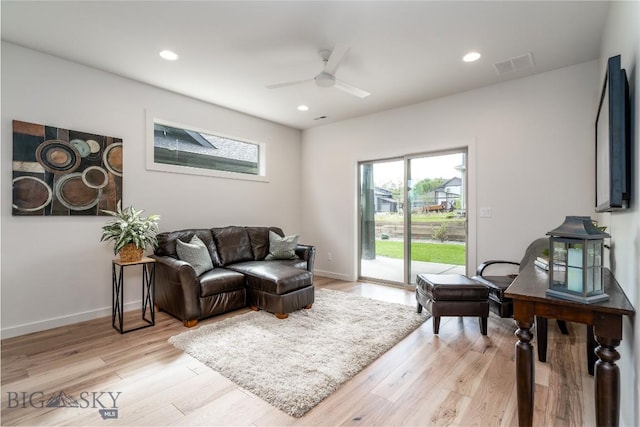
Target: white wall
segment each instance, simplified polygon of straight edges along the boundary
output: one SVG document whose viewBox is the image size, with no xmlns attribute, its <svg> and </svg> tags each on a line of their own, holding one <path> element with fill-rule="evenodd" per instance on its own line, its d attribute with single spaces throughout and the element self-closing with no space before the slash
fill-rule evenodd
<svg viewBox="0 0 640 427">
<path fill-rule="evenodd" d="M 599 215 L 599 220 L 609 227 L 607 231 L 612 235 L 611 241 L 612 247 L 610 263 L 613 273 L 637 311 L 640 306 L 640 293 L 638 289 L 640 282 L 640 158 L 640 94 L 639 90 L 640 78 L 640 2 L 612 2 L 602 42 L 599 75 L 601 82 L 604 77 L 607 59 L 612 56 L 621 55 L 622 67 L 626 69 L 630 87 L 633 152 L 632 198 L 629 210 Z M 638 361 L 640 354 L 640 329 L 626 318 L 623 324 L 623 341 L 618 349 L 621 355 L 619 365 L 622 373 L 621 384 L 622 393 L 621 414 L 621 426 L 640 426 L 640 365 Z"/>
<path fill-rule="evenodd" d="M 593 211 L 594 177 L 594 155 L 593 136 L 594 106 L 598 88 L 598 61 L 583 64 L 475 90 L 453 96 L 304 131 L 302 153 L 304 233 L 317 247 L 316 271 L 332 277 L 354 279 L 357 273 L 356 162 L 459 147 L 467 144 L 470 148 L 469 169 L 469 271 L 473 271 L 480 260 L 495 259 L 519 260 L 530 242 L 563 222 L 565 215 L 591 215 Z M 492 207 L 492 218 L 477 218 L 478 207 Z M 333 261 L 327 261 L 327 252 L 332 252 Z"/>
<path fill-rule="evenodd" d="M 111 314 L 111 272 L 112 246 L 99 242 L 104 217 L 15 217 L 11 215 L 12 119 L 123 138 L 124 146 L 124 204 L 161 215 L 160 228 L 164 231 L 182 228 L 232 225 L 278 225 L 287 233 L 301 232 L 299 164 L 301 149 L 299 131 L 46 55 L 2 42 L 2 83 L 1 154 L 2 172 L 1 201 L 2 240 L 1 244 L 2 338 Z M 268 157 L 267 171 L 271 182 L 266 183 L 149 171 L 145 170 L 145 112 L 148 108 L 162 118 L 267 144 Z M 127 277 L 125 303 L 129 309 L 138 308 L 140 277 L 137 273 Z"/>
</svg>

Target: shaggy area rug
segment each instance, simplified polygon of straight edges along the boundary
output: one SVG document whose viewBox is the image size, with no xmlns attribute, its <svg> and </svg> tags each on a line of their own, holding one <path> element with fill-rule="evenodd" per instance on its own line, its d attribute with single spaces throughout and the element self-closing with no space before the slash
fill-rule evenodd
<svg viewBox="0 0 640 427">
<path fill-rule="evenodd" d="M 431 316 L 427 313 L 417 314 L 414 307 L 378 301 L 344 292 L 317 289 L 312 309 L 295 311 L 286 320 L 279 320 L 272 314 L 263 311 L 246 313 L 170 337 L 169 342 L 272 405 L 294 417 L 301 417 L 348 380 L 409 334 Z"/>
</svg>

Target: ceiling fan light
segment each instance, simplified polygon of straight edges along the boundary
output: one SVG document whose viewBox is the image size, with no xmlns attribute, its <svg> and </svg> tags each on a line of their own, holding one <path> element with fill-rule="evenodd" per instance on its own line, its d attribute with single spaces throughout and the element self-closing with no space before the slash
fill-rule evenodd
<svg viewBox="0 0 640 427">
<path fill-rule="evenodd" d="M 480 53 L 473 51 L 474 52 L 470 52 L 465 55 L 464 54 L 463 61 L 466 62 L 474 62 L 480 59 L 481 55 Z"/>
<path fill-rule="evenodd" d="M 326 73 L 322 72 L 315 77 L 315 81 L 318 86 L 323 87 L 330 87 L 334 85 L 335 83 L 335 78 L 333 75 Z"/>
</svg>

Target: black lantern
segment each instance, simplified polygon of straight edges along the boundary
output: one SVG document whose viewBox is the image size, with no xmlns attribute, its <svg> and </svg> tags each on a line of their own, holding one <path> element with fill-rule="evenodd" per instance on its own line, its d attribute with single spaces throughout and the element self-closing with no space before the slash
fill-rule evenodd
<svg viewBox="0 0 640 427">
<path fill-rule="evenodd" d="M 549 260 L 549 288 L 546 292 L 546 295 L 583 303 L 593 303 L 608 300 L 609 296 L 604 293 L 603 272 L 603 240 L 611 235 L 595 227 L 590 217 L 576 216 L 567 216 L 563 224 L 545 234 L 550 235 Z"/>
</svg>

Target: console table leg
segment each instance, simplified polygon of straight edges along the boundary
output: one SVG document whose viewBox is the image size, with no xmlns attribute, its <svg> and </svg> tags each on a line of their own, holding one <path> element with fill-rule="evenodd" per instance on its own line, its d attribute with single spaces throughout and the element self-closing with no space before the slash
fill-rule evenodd
<svg viewBox="0 0 640 427">
<path fill-rule="evenodd" d="M 587 345 L 586 346 L 588 369 L 589 375 L 594 376 L 594 370 L 595 362 L 597 361 L 597 357 L 595 353 L 596 343 L 595 341 L 593 325 L 587 325 L 586 338 Z"/>
<path fill-rule="evenodd" d="M 534 397 L 534 370 L 533 347 L 531 343 L 533 336 L 530 330 L 532 326 L 532 322 L 526 322 L 515 320 L 518 328 L 514 334 L 518 337 L 518 341 L 515 346 L 516 375 L 518 407 L 518 414 L 519 426 L 523 427 L 528 426 L 532 426 L 533 419 Z"/>
<path fill-rule="evenodd" d="M 599 345 L 594 352 L 599 358 L 595 364 L 595 389 L 596 423 L 600 426 L 619 426 L 619 402 L 620 386 L 619 369 L 615 362 L 620 359 L 620 355 L 615 348 L 620 344 L 620 340 L 616 339 L 608 338 L 596 335 L 595 338 Z"/>
<path fill-rule="evenodd" d="M 548 319 L 544 317 L 536 316 L 535 319 L 536 327 L 536 331 L 538 359 L 541 362 L 546 362 L 547 348 L 548 326 Z"/>
</svg>

